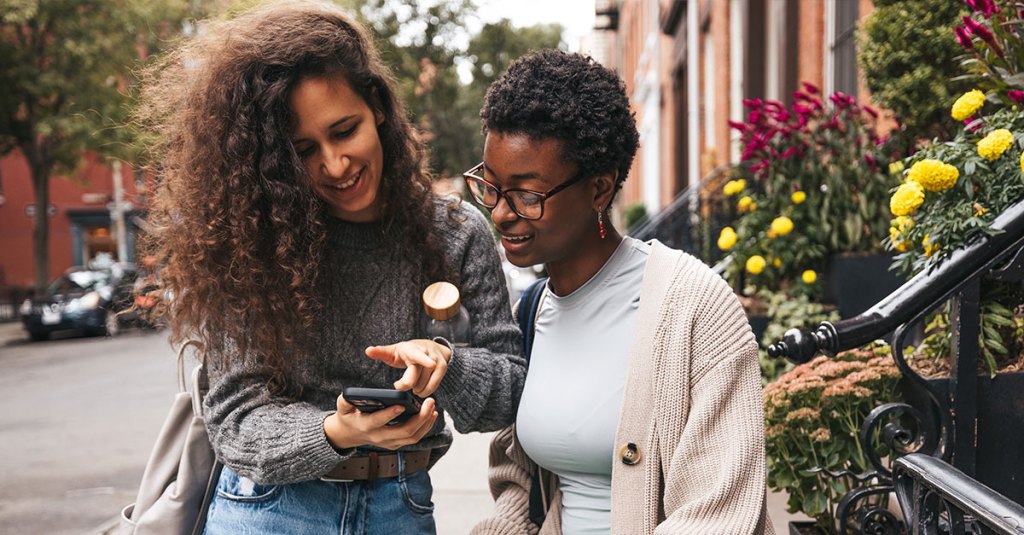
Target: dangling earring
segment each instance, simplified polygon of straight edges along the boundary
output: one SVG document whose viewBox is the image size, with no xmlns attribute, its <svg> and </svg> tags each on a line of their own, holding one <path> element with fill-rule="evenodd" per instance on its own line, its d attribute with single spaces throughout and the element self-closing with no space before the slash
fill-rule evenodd
<svg viewBox="0 0 1024 535">
<path fill-rule="evenodd" d="M 603 210 L 598 212 L 599 233 L 601 239 L 605 239 L 606 235 L 606 231 L 603 222 Z"/>
</svg>

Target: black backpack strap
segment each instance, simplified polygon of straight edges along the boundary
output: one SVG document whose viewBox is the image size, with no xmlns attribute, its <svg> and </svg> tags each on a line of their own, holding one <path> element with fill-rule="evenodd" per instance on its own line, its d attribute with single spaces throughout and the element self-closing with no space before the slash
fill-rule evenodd
<svg viewBox="0 0 1024 535">
<path fill-rule="evenodd" d="M 547 276 L 535 281 L 525 290 L 520 299 L 517 311 L 518 324 L 523 337 L 523 355 L 529 365 L 535 331 L 535 321 L 538 309 L 547 281 Z M 546 510 L 542 494 L 539 470 L 533 474 L 529 496 L 529 520 L 539 527 L 543 524 L 546 514 Z"/>
<path fill-rule="evenodd" d="M 523 293 L 520 299 L 517 312 L 517 317 L 520 330 L 523 336 L 523 355 L 529 364 L 532 349 L 535 328 L 534 324 L 538 308 L 548 279 L 544 277 L 533 282 Z"/>
</svg>

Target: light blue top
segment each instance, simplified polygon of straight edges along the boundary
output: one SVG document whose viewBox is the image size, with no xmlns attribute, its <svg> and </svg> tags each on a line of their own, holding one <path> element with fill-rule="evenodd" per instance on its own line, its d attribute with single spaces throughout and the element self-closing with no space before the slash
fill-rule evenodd
<svg viewBox="0 0 1024 535">
<path fill-rule="evenodd" d="M 536 322 L 536 333 L 527 377 L 517 415 L 517 436 L 524 451 L 540 466 L 558 475 L 562 494 L 562 527 L 565 534 L 609 534 L 611 522 L 611 478 L 616 434 L 627 374 L 629 348 L 632 342 L 643 273 L 650 251 L 650 245 L 626 236 L 608 261 L 591 279 L 573 293 L 559 298 L 546 288 Z"/>
</svg>

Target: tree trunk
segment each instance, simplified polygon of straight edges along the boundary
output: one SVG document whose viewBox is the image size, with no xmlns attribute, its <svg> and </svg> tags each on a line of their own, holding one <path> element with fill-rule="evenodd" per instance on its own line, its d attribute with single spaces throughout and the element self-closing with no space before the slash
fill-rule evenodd
<svg viewBox="0 0 1024 535">
<path fill-rule="evenodd" d="M 48 254 L 49 232 L 49 174 L 52 166 L 43 160 L 39 154 L 29 154 L 26 150 L 26 154 L 30 166 L 35 197 L 34 231 L 34 246 L 35 286 L 37 292 L 42 292 L 49 282 L 49 258 Z"/>
</svg>

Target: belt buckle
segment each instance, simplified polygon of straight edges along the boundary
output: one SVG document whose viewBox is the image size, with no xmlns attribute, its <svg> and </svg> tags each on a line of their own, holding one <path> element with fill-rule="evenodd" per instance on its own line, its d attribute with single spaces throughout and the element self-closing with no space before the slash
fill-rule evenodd
<svg viewBox="0 0 1024 535">
<path fill-rule="evenodd" d="M 325 475 L 320 477 L 320 481 L 335 483 L 346 483 L 353 482 L 356 480 L 348 479 L 339 479 L 331 478 Z"/>
</svg>

